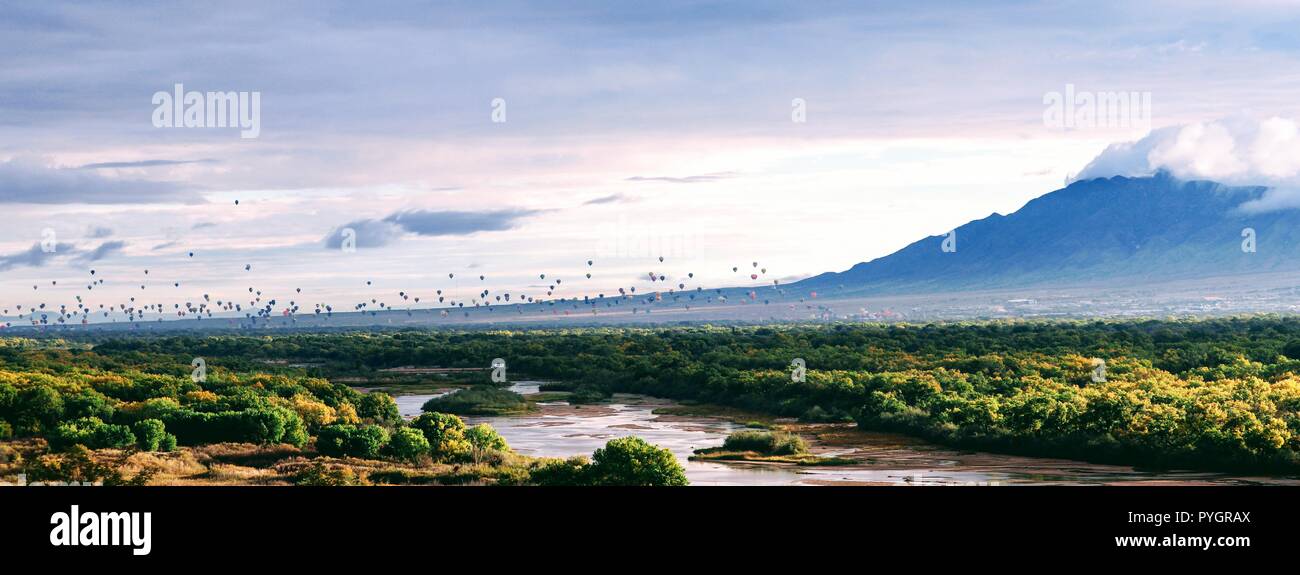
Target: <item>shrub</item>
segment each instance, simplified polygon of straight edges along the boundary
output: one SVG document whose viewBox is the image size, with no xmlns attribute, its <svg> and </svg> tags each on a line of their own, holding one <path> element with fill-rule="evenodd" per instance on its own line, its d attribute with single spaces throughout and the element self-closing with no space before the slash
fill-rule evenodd
<svg viewBox="0 0 1300 575">
<path fill-rule="evenodd" d="M 529 470 L 529 482 L 536 485 L 545 486 L 585 486 L 591 483 L 590 463 L 586 457 L 573 457 L 566 459 L 544 460 Z"/>
<path fill-rule="evenodd" d="M 296 478 L 296 484 L 304 486 L 349 486 L 363 484 L 351 468 L 328 468 L 319 461 L 299 473 Z"/>
<path fill-rule="evenodd" d="M 119 486 L 123 485 L 136 486 L 147 484 L 157 471 L 150 467 L 139 471 L 134 477 L 128 478 L 123 475 L 120 466 L 113 466 L 95 461 L 86 446 L 77 444 L 69 447 L 66 453 L 45 455 L 38 458 L 24 468 L 30 482 L 72 482 L 99 483 L 110 486 Z"/>
</svg>

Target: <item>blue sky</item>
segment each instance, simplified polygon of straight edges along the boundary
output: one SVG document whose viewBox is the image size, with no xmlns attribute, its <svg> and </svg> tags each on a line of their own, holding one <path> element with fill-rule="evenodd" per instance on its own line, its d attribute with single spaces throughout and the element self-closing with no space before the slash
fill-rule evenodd
<svg viewBox="0 0 1300 575">
<path fill-rule="evenodd" d="M 767 283 L 848 267 L 995 211 L 1007 213 L 1077 175 L 1111 144 L 1143 138 L 1142 129 L 1059 129 L 1044 124 L 1044 94 L 1066 90 L 1151 93 L 1151 127 L 1171 138 L 1137 146 L 1142 167 L 1152 158 L 1237 181 L 1292 178 L 1293 118 L 1300 117 L 1300 6 L 1295 2 L 1049 2 L 905 3 L 749 2 L 263 3 L 187 4 L 0 2 L 0 203 L 7 220 L 0 235 L 0 306 L 115 305 L 133 298 L 163 305 L 264 293 L 296 293 L 300 307 L 328 301 L 337 308 L 372 299 L 400 305 L 399 291 L 431 298 L 438 288 L 467 302 L 481 291 L 542 296 L 555 277 L 567 280 L 553 297 L 593 294 L 648 282 L 651 273 L 694 287 Z M 151 97 L 180 83 L 188 90 L 261 93 L 260 137 L 247 140 L 230 128 L 155 128 Z M 337 234 L 347 227 L 359 232 L 356 253 L 339 251 Z M 1206 162 L 1224 152 L 1223 134 L 1238 135 L 1235 160 Z M 730 269 L 755 260 L 768 270 L 758 281 Z M 49 255 L 38 244 L 51 228 L 61 249 Z M 1097 166 L 1134 165 L 1115 149 Z M 792 122 L 792 99 L 806 103 L 806 123 Z M 506 102 L 506 122 L 491 121 L 495 98 Z M 1232 130 L 1241 121 L 1269 129 Z"/>
</svg>

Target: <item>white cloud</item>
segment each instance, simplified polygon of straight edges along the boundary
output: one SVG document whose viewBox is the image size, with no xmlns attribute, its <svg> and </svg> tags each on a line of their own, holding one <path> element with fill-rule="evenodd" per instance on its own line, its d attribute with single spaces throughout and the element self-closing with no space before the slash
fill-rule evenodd
<svg viewBox="0 0 1300 575">
<path fill-rule="evenodd" d="M 1300 207 L 1300 125 L 1293 119 L 1273 117 L 1262 121 L 1238 119 L 1196 123 L 1159 129 L 1138 141 L 1113 144 L 1087 165 L 1075 180 L 1117 176 L 1143 176 L 1164 169 L 1180 179 L 1205 179 L 1233 185 L 1260 185 L 1271 187 L 1265 197 L 1242 205 L 1242 210 L 1259 211 Z"/>
</svg>

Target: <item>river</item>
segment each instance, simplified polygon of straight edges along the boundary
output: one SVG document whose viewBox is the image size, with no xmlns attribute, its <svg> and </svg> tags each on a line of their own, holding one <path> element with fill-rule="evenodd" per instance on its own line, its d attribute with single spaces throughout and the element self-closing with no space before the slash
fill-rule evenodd
<svg viewBox="0 0 1300 575">
<path fill-rule="evenodd" d="M 564 402 L 542 403 L 538 412 L 517 416 L 464 418 L 470 424 L 487 423 L 495 427 L 515 451 L 525 455 L 551 457 L 587 456 L 613 438 L 634 435 L 672 451 L 684 467 L 692 485 L 898 485 L 926 486 L 953 485 L 1102 484 L 1220 485 L 1229 484 L 1299 484 L 1298 478 L 1249 477 L 1199 472 L 1147 472 L 1124 466 L 1101 465 L 1075 461 L 958 451 L 900 435 L 859 431 L 851 425 L 795 425 L 795 430 L 807 440 L 811 450 L 818 455 L 844 457 L 860 462 L 854 465 L 813 467 L 778 464 L 698 462 L 688 460 L 695 449 L 720 446 L 729 434 L 743 427 L 725 419 L 713 417 L 658 415 L 653 410 L 677 405 L 670 400 L 620 393 L 607 402 L 594 405 L 572 406 Z M 453 391 L 439 393 L 395 396 L 399 409 L 405 417 L 417 416 L 424 401 Z M 538 392 L 539 381 L 513 383 L 511 390 L 526 395 Z"/>
</svg>

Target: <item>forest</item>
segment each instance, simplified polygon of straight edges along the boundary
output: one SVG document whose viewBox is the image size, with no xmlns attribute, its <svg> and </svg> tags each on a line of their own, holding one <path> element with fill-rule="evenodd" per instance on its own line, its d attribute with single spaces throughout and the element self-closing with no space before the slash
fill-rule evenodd
<svg viewBox="0 0 1300 575">
<path fill-rule="evenodd" d="M 863 429 L 904 433 L 954 447 L 1138 466 L 1290 474 L 1300 468 L 1300 321 L 1273 316 L 1229 319 L 1071 322 L 1025 321 L 930 324 L 845 324 L 733 327 L 599 328 L 514 331 L 414 331 L 251 334 L 240 332 L 165 336 L 89 334 L 0 339 L 0 433 L 6 440 L 43 440 L 52 452 L 77 448 L 157 450 L 229 442 L 292 446 L 325 456 L 478 466 L 500 483 L 606 484 L 633 481 L 592 467 L 599 461 L 513 461 L 506 445 L 492 430 L 465 426 L 455 415 L 429 411 L 412 421 L 403 421 L 387 394 L 362 392 L 341 382 L 369 381 L 399 367 L 469 368 L 453 377 L 490 386 L 487 369 L 495 358 L 504 359 L 511 378 L 528 377 L 595 394 L 637 393 L 702 404 L 733 407 L 811 422 L 850 422 Z M 206 381 L 192 378 L 196 357 L 205 361 Z M 671 468 L 649 483 L 677 484 Z M 653 445 L 621 446 L 654 458 Z M 802 375 L 791 368 L 797 358 L 807 369 Z"/>
</svg>

